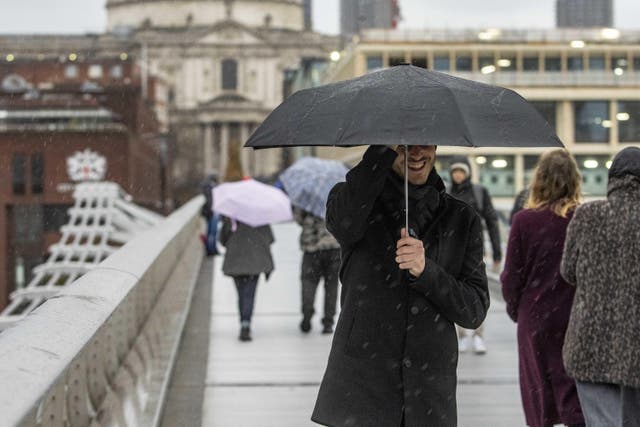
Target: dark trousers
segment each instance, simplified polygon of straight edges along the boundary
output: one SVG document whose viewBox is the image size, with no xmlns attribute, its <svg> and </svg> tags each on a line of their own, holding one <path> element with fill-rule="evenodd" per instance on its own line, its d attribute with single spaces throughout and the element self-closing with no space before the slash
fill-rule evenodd
<svg viewBox="0 0 640 427">
<path fill-rule="evenodd" d="M 218 221 L 219 217 L 217 214 L 213 214 L 207 221 L 207 231 L 206 235 L 205 244 L 206 251 L 208 255 L 214 255 L 218 253 L 217 246 L 217 241 Z"/>
<path fill-rule="evenodd" d="M 248 325 L 251 321 L 254 305 L 256 289 L 259 277 L 259 275 L 245 275 L 241 276 L 233 276 L 238 294 L 238 304 L 241 322 L 245 325 Z"/>
<path fill-rule="evenodd" d="M 324 279 L 325 296 L 323 324 L 331 326 L 334 322 L 338 289 L 338 280 L 340 265 L 340 249 L 330 249 L 311 252 L 304 252 L 302 263 L 301 275 L 302 291 L 302 313 L 305 319 L 310 319 L 314 313 L 314 305 L 316 290 L 321 278 Z"/>
</svg>

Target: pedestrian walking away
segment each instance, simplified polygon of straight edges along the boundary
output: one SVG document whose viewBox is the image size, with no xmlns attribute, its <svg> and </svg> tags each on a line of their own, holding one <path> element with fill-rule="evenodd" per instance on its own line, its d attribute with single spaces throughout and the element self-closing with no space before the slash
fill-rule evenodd
<svg viewBox="0 0 640 427">
<path fill-rule="evenodd" d="M 579 202 L 581 179 L 576 162 L 566 150 L 555 150 L 542 155 L 535 170 L 526 209 L 516 213 L 511 227 L 504 270 L 501 275 L 502 289 L 508 315 L 517 325 L 520 387 L 522 402 L 527 423 L 531 427 L 544 427 L 561 423 L 571 426 L 583 426 L 584 422 L 575 382 L 565 371 L 562 360 L 562 348 L 575 289 L 562 279 L 559 272 L 567 226 Z"/>
<path fill-rule="evenodd" d="M 222 270 L 224 274 L 233 278 L 238 294 L 238 305 L 241 325 L 239 339 L 243 341 L 252 341 L 251 324 L 257 286 L 260 274 L 264 273 L 267 280 L 274 269 L 273 260 L 270 247 L 274 240 L 271 227 L 267 225 L 252 227 L 244 223 L 222 216 L 222 226 L 220 232 L 220 242 L 226 248 Z"/>
<path fill-rule="evenodd" d="M 325 221 L 311 213 L 298 208 L 294 208 L 294 217 L 296 221 L 302 228 L 300 239 L 300 246 L 303 252 L 301 272 L 302 319 L 300 326 L 301 332 L 308 333 L 312 327 L 311 320 L 314 314 L 315 295 L 320 280 L 324 280 L 324 315 L 322 319 L 322 333 L 329 334 L 333 332 L 334 319 L 336 308 L 339 281 L 338 277 L 340 266 L 340 253 L 339 244 L 331 234 L 327 231 Z"/>
<path fill-rule="evenodd" d="M 493 261 L 492 270 L 498 272 L 502 258 L 500 237 L 499 222 L 488 191 L 483 185 L 471 183 L 472 176 L 469 162 L 467 158 L 462 156 L 454 156 L 451 161 L 449 169 L 451 180 L 450 194 L 471 206 L 480 216 L 484 222 L 491 241 Z M 457 326 L 459 351 L 465 352 L 472 348 L 475 354 L 485 354 L 487 350 L 483 335 L 483 324 L 469 335 L 465 329 Z"/>
<path fill-rule="evenodd" d="M 327 209 L 327 228 L 339 240 L 342 256 L 341 279 L 343 286 L 341 297 L 342 310 L 338 322 L 325 374 L 321 384 L 312 420 L 326 426 L 393 426 L 422 427 L 427 425 L 452 426 L 457 425 L 456 396 L 457 342 L 454 322 L 473 329 L 481 324 L 488 310 L 489 298 L 483 255 L 482 228 L 478 217 L 470 206 L 446 194 L 443 182 L 433 167 L 436 154 L 436 146 L 412 146 L 408 147 L 409 231 L 405 230 L 403 168 L 405 147 L 372 146 L 366 151 L 361 162 L 347 174 L 346 182 L 337 184 L 330 194 Z"/>
<path fill-rule="evenodd" d="M 640 270 L 640 147 L 627 147 L 616 155 L 609 170 L 607 199 L 587 203 L 578 208 L 568 228 L 561 268 L 562 276 L 576 287 L 575 295 L 563 349 L 564 364 L 569 375 L 576 379 L 583 411 L 588 426 L 640 427 L 640 288 L 639 284 Z"/>
<path fill-rule="evenodd" d="M 205 198 L 205 203 L 203 204 L 201 213 L 205 220 L 207 229 L 204 238 L 205 249 L 207 256 L 214 256 L 219 254 L 217 247 L 217 237 L 219 216 L 213 209 L 212 193 L 218 181 L 217 174 L 213 173 L 208 175 L 206 180 L 201 185 L 201 191 Z"/>
</svg>

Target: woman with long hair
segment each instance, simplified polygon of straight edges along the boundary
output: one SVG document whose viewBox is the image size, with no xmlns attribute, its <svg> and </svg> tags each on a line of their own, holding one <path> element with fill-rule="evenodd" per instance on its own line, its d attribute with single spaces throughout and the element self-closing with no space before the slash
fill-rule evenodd
<svg viewBox="0 0 640 427">
<path fill-rule="evenodd" d="M 562 348 L 575 290 L 560 275 L 560 265 L 567 227 L 579 202 L 581 177 L 575 161 L 566 150 L 561 149 L 545 153 L 538 162 L 525 209 L 514 215 L 508 243 L 504 270 L 501 275 L 502 291 L 507 307 L 507 313 L 517 325 L 520 382 L 521 396 L 527 424 L 532 427 L 545 427 L 560 423 L 572 426 L 583 426 L 584 421 L 574 380 L 566 374 L 562 359 Z"/>
</svg>

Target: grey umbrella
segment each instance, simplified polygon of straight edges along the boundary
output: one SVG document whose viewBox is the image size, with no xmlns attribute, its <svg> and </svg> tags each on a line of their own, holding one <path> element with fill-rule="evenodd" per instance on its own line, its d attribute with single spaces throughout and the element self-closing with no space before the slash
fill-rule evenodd
<svg viewBox="0 0 640 427">
<path fill-rule="evenodd" d="M 411 145 L 426 145 L 484 147 L 563 147 L 555 132 L 531 104 L 514 91 L 408 65 L 400 65 L 349 80 L 299 91 L 292 95 L 273 111 L 251 136 L 244 146 L 258 148 L 304 146 Z M 407 164 L 405 155 L 405 181 L 407 175 Z M 408 196 L 405 182 L 405 202 Z"/>
</svg>

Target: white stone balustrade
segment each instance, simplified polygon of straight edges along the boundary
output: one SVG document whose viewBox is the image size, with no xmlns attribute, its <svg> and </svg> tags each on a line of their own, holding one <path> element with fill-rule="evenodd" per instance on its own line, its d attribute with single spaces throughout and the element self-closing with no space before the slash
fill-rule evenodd
<svg viewBox="0 0 640 427">
<path fill-rule="evenodd" d="M 198 196 L 155 227 L 141 233 L 111 256 L 27 316 L 24 320 L 0 334 L 0 426 L 150 426 L 159 424 L 165 394 L 191 300 L 191 295 L 204 253 L 200 239 L 200 209 L 205 198 Z"/>
</svg>

